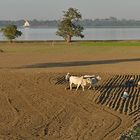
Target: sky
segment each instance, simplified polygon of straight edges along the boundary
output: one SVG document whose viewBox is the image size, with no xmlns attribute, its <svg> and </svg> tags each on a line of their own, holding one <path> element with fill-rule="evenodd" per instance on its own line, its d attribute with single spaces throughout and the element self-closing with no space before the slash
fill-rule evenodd
<svg viewBox="0 0 140 140">
<path fill-rule="evenodd" d="M 89 19 L 104 18 L 108 18 L 112 16 L 121 19 L 125 18 L 126 19 L 140 19 L 140 0 L 0 0 L 0 20 L 17 20 L 24 19 L 31 20 L 35 19 L 42 20 L 48 20 L 61 19 L 63 16 L 63 11 L 65 11 L 70 7 L 78 9 L 78 10 L 82 15 L 83 19 Z"/>
</svg>

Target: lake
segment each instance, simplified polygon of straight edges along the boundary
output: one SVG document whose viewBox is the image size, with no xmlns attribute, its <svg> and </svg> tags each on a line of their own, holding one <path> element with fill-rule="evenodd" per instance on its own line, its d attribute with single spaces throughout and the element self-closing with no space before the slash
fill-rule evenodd
<svg viewBox="0 0 140 140">
<path fill-rule="evenodd" d="M 140 28 L 86 28 L 83 33 L 84 33 L 85 37 L 83 39 L 79 38 L 72 38 L 75 40 L 140 40 Z M 16 40 L 62 40 L 64 39 L 56 35 L 57 28 L 22 28 L 18 30 L 21 30 L 23 34 L 23 35 Z M 2 33 L 0 33 L 0 40 L 5 40 L 5 39 L 2 35 Z"/>
</svg>

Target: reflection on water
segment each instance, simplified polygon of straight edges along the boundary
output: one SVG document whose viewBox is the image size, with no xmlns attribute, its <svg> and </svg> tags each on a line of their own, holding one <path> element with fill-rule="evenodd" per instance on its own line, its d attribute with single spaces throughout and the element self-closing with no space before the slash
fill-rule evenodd
<svg viewBox="0 0 140 140">
<path fill-rule="evenodd" d="M 30 38 L 30 28 L 24 28 L 22 32 L 23 34 L 22 38 L 23 36 L 23 40 L 29 40 Z"/>
<path fill-rule="evenodd" d="M 140 40 L 140 28 L 86 28 L 84 31 L 84 33 L 85 37 L 83 39 L 79 38 L 72 38 L 75 40 Z M 22 36 L 17 39 L 19 40 L 62 40 L 64 39 L 56 35 L 57 28 L 22 28 L 18 30 L 21 30 L 23 34 Z M 1 31 L 0 33 L 0 40 L 5 40 L 4 36 L 3 38 Z"/>
</svg>

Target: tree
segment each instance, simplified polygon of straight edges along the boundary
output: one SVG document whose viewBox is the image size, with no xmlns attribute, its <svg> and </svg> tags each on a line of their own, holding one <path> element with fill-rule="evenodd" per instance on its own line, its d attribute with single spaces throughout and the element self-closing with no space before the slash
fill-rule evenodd
<svg viewBox="0 0 140 140">
<path fill-rule="evenodd" d="M 84 29 L 79 23 L 79 20 L 82 19 L 82 15 L 78 12 L 78 9 L 73 8 L 69 8 L 68 11 L 64 11 L 64 16 L 62 20 L 62 22 L 61 20 L 58 26 L 58 32 L 57 30 L 56 34 L 64 38 L 67 42 L 71 42 L 72 37 L 74 36 L 83 38 L 85 36 L 82 33 Z"/>
<path fill-rule="evenodd" d="M 1 32 L 3 32 L 3 34 L 10 42 L 14 41 L 12 40 L 22 35 L 22 32 L 18 30 L 17 31 L 17 26 L 15 25 L 9 25 L 1 29 Z"/>
</svg>

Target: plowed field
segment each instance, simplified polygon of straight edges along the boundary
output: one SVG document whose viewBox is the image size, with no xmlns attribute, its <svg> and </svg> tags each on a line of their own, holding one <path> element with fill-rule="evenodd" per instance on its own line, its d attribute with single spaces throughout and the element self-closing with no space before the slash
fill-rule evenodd
<svg viewBox="0 0 140 140">
<path fill-rule="evenodd" d="M 68 54 L 70 53 L 66 49 L 64 54 L 59 53 L 53 54 L 53 50 L 47 53 L 42 52 L 38 53 L 36 52 L 32 53 L 18 52 L 5 52 L 0 54 L 0 130 L 0 139 L 3 140 L 115 140 L 130 127 L 135 123 L 140 120 L 140 89 L 138 89 L 136 85 L 140 78 L 140 48 L 136 48 L 135 52 L 133 46 L 131 49 L 126 52 L 116 51 L 108 53 L 99 53 L 95 54 L 91 52 L 86 52 L 83 50 L 78 56 L 76 52 Z M 68 71 L 73 75 L 77 75 L 79 76 L 87 74 L 94 74 L 99 75 L 103 79 L 94 88 L 89 90 L 86 87 L 84 93 L 81 88 L 76 92 L 74 87 L 70 92 L 69 85 L 65 80 L 65 75 Z M 125 83 L 133 76 L 134 78 L 134 86 L 129 86 Z M 125 89 L 127 89 L 130 97 L 126 99 L 121 98 Z"/>
</svg>

